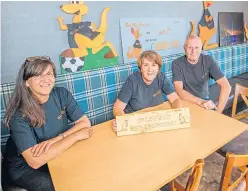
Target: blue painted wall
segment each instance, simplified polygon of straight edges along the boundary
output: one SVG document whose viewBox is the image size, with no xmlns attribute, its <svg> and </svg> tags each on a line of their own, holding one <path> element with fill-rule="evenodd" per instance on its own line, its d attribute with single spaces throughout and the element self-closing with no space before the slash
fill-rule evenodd
<svg viewBox="0 0 248 191">
<path fill-rule="evenodd" d="M 23 2 L 17 1 L 15 2 L 1 2 L 1 83 L 14 82 L 20 66 L 26 57 L 38 55 L 49 55 L 56 64 L 58 73 L 60 73 L 58 58 L 61 52 L 69 47 L 67 41 L 67 32 L 60 30 L 59 25 L 56 18 L 60 16 L 64 17 L 64 23 L 71 23 L 72 16 L 66 14 L 60 10 L 59 6 L 68 2 L 49 1 L 37 2 Z M 188 22 L 192 20 L 198 23 L 203 13 L 203 6 L 201 1 L 188 2 L 184 1 L 144 2 L 140 1 L 134 2 L 114 1 L 110 2 L 106 1 L 87 1 L 84 3 L 88 6 L 89 12 L 82 20 L 88 20 L 94 22 L 98 28 L 100 20 L 101 14 L 104 7 L 109 7 L 113 9 L 108 14 L 108 28 L 105 38 L 113 44 L 117 51 L 120 57 L 120 63 L 123 63 L 122 54 L 119 21 L 120 18 L 148 17 L 182 17 Z M 244 12 L 244 19 L 248 21 L 248 2 L 226 2 L 220 1 L 214 3 L 209 9 L 215 21 L 215 26 L 218 27 L 218 12 Z M 218 42 L 218 33 L 210 41 L 213 42 Z M 187 31 L 190 31 L 190 25 L 189 23 Z"/>
</svg>

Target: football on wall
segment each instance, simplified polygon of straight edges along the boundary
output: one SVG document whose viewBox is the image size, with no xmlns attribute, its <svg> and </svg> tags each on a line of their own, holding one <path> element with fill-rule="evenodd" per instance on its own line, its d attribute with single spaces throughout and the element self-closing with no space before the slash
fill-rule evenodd
<svg viewBox="0 0 248 191">
<path fill-rule="evenodd" d="M 87 49 L 88 55 L 83 57 L 73 57 L 73 55 L 68 54 L 64 54 L 64 51 L 59 57 L 59 61 L 62 75 L 63 74 L 68 73 L 72 73 L 80 71 L 88 70 L 105 67 L 113 66 L 117 64 L 119 59 L 118 56 L 114 57 L 108 57 L 110 50 L 110 48 L 108 47 L 104 47 L 104 48 L 97 52 L 96 54 L 92 54 L 92 49 Z"/>
<path fill-rule="evenodd" d="M 77 57 L 73 58 L 60 56 L 61 72 L 62 73 L 68 73 L 81 71 L 83 70 L 84 62 L 84 57 Z"/>
</svg>

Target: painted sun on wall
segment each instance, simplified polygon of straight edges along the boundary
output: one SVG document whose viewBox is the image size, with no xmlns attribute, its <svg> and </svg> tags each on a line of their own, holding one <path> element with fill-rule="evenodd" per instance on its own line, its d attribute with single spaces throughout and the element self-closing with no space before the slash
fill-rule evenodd
<svg viewBox="0 0 248 191">
<path fill-rule="evenodd" d="M 88 13 L 88 7 L 81 1 L 71 1 L 66 4 L 60 6 L 61 10 L 68 14 L 73 15 L 73 19 L 71 24 L 63 24 L 63 18 L 61 17 L 58 18 L 60 29 L 67 32 L 68 38 L 68 43 L 70 48 L 64 51 L 60 55 L 61 73 L 67 73 L 98 68 L 116 65 L 118 62 L 118 57 L 116 51 L 114 47 L 110 42 L 105 39 L 105 35 L 107 30 L 107 14 L 110 8 L 104 8 L 103 13 L 102 11 L 100 26 L 97 28 L 93 22 L 83 20 L 83 16 Z"/>
<path fill-rule="evenodd" d="M 220 46 L 225 46 L 239 44 L 244 42 L 244 32 L 243 13 L 239 12 L 219 12 L 219 32 L 220 38 L 219 36 L 220 42 Z"/>
</svg>

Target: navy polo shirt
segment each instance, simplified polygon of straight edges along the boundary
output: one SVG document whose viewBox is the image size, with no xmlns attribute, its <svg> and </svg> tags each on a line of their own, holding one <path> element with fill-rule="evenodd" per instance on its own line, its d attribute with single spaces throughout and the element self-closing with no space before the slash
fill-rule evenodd
<svg viewBox="0 0 248 191">
<path fill-rule="evenodd" d="M 150 85 L 147 85 L 143 80 L 140 71 L 137 71 L 129 76 L 122 87 L 121 91 L 119 92 L 118 99 L 123 102 L 127 104 L 125 109 L 124 110 L 125 113 L 129 113 L 143 109 L 149 107 L 155 106 L 161 104 L 165 101 L 163 95 L 163 94 L 168 95 L 174 92 L 174 89 L 171 82 L 167 79 L 164 73 L 160 72 L 157 75 L 153 81 Z"/>
<path fill-rule="evenodd" d="M 172 66 L 173 81 L 182 81 L 183 83 L 183 89 L 187 91 L 193 95 L 199 97 L 203 99 L 208 99 L 209 97 L 209 79 L 212 78 L 216 81 L 223 77 L 224 77 L 224 75 L 221 71 L 219 67 L 213 58 L 207 55 L 205 55 L 201 54 L 197 63 L 196 64 L 192 64 L 188 62 L 186 56 L 184 56 L 180 57 L 173 61 Z"/>
<path fill-rule="evenodd" d="M 13 117 L 10 122 L 10 137 L 8 140 L 6 148 L 6 156 L 5 156 L 7 168 L 12 179 L 16 179 L 23 175 L 27 169 L 27 172 L 31 167 L 27 163 L 21 154 L 24 151 L 43 141 L 48 140 L 59 135 L 61 133 L 67 131 L 70 127 L 68 124 L 68 119 L 73 122 L 81 118 L 85 114 L 81 109 L 72 95 L 68 90 L 62 87 L 54 87 L 50 94 L 47 102 L 42 105 L 45 113 L 46 121 L 45 125 L 41 127 L 32 127 L 28 118 L 23 117 L 19 110 L 17 111 Z"/>
</svg>

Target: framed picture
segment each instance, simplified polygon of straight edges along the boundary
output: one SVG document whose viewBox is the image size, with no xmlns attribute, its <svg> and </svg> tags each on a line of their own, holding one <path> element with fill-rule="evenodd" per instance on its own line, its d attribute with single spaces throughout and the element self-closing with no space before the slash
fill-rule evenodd
<svg viewBox="0 0 248 191">
<path fill-rule="evenodd" d="M 187 30 L 186 20 L 183 18 L 121 18 L 120 21 L 121 35 L 124 63 L 129 63 L 137 60 L 142 51 L 147 50 L 153 50 L 160 54 L 162 57 L 174 54 L 184 53 L 184 49 L 183 46 L 185 39 L 187 35 Z"/>
<path fill-rule="evenodd" d="M 219 12 L 219 36 L 220 46 L 226 46 L 244 43 L 244 30 L 243 17 L 243 13 L 241 12 Z"/>
</svg>

